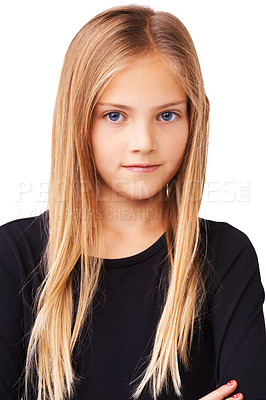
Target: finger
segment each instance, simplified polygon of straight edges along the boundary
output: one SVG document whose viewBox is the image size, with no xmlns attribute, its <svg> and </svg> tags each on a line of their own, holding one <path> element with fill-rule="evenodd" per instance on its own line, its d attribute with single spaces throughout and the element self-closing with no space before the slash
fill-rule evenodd
<svg viewBox="0 0 266 400">
<path fill-rule="evenodd" d="M 238 393 L 224 400 L 233 400 L 231 399 L 238 400 L 243 400 L 244 398 L 243 394 L 242 393 Z"/>
<path fill-rule="evenodd" d="M 223 385 L 217 389 L 208 394 L 200 399 L 198 400 L 223 400 L 227 398 L 228 400 L 228 396 L 235 391 L 237 387 L 237 382 L 234 380 L 232 380 L 227 383 L 228 384 Z M 233 399 L 242 400 L 241 397 L 241 396 L 239 396 Z"/>
</svg>

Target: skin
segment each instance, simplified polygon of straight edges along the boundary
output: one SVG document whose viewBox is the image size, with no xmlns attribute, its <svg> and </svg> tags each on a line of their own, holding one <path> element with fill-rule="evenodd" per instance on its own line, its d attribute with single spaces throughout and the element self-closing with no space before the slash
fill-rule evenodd
<svg viewBox="0 0 266 400">
<path fill-rule="evenodd" d="M 231 399 L 238 400 L 243 400 L 244 398 L 243 394 L 241 393 L 237 393 L 233 396 L 229 397 L 237 388 L 237 381 L 233 380 L 232 380 L 227 383 L 228 384 L 223 385 L 214 391 L 205 396 L 198 400 L 227 400 Z"/>
<path fill-rule="evenodd" d="M 102 211 L 104 233 L 106 238 L 105 255 L 109 258 L 123 257 L 138 253 L 146 248 L 161 236 L 165 230 L 163 219 L 163 192 L 167 183 L 174 177 L 181 164 L 187 143 L 189 128 L 187 113 L 187 101 L 185 92 L 165 63 L 152 57 L 147 57 L 136 61 L 129 67 L 119 72 L 110 83 L 98 101 L 94 114 L 92 128 L 92 143 L 96 166 L 101 180 L 99 203 Z M 158 165 L 156 169 L 150 172 L 130 169 L 125 166 L 140 164 Z"/>
<path fill-rule="evenodd" d="M 136 61 L 116 75 L 109 84 L 100 98 L 94 111 L 92 127 L 92 146 L 100 183 L 98 202 L 101 210 L 104 239 L 104 258 L 120 258 L 139 253 L 155 242 L 162 235 L 166 228 L 163 217 L 163 203 L 165 186 L 176 174 L 182 162 L 188 139 L 189 129 L 186 94 L 178 81 L 164 62 L 151 56 Z M 205 400 L 243 399 L 242 393 L 237 397 L 228 397 L 237 389 L 237 382 L 232 380 L 231 385 L 224 385 L 200 399 Z M 140 164 L 157 166 L 151 169 L 128 166 Z"/>
</svg>

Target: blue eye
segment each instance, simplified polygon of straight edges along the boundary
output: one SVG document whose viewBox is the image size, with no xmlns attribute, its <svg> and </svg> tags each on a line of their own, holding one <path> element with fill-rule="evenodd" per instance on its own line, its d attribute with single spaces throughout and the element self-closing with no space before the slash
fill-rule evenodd
<svg viewBox="0 0 266 400">
<path fill-rule="evenodd" d="M 117 122 L 120 118 L 121 114 L 118 112 L 109 112 L 109 113 L 105 115 L 109 120 L 113 122 Z"/>
<path fill-rule="evenodd" d="M 160 119 L 161 119 L 166 122 L 168 122 L 174 120 L 177 116 L 177 114 L 169 111 L 165 112 L 164 112 L 160 114 Z"/>
</svg>

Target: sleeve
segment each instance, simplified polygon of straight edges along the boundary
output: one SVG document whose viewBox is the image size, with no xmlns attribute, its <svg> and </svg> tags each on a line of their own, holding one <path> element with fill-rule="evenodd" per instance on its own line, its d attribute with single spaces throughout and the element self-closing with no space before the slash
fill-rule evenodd
<svg viewBox="0 0 266 400">
<path fill-rule="evenodd" d="M 211 317 L 216 359 L 216 368 L 215 372 L 217 388 L 234 378 L 238 383 L 237 392 L 242 392 L 245 400 L 266 400 L 266 341 L 265 324 L 263 312 L 263 304 L 265 296 L 261 280 L 257 255 L 252 243 L 246 235 L 229 224 L 225 224 L 226 228 L 220 231 L 218 255 L 216 261 L 216 270 L 218 274 L 220 283 L 217 287 L 212 300 L 211 309 Z"/>
<path fill-rule="evenodd" d="M 22 326 L 23 316 L 23 307 L 19 292 L 20 284 L 19 272 L 14 255 L 10 248 L 9 244 L 2 229 L 0 229 L 0 320 L 1 324 L 0 333 L 0 398 L 7 400 L 16 400 L 20 399 L 22 395 L 20 390 L 24 361 L 25 359 L 23 341 L 23 330 Z"/>
</svg>

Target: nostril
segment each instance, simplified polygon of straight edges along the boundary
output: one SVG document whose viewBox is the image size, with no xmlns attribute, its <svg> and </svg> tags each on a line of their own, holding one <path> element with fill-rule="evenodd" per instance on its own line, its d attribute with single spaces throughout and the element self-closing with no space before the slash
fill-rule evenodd
<svg viewBox="0 0 266 400">
<path fill-rule="evenodd" d="M 134 136 L 130 142 L 129 145 L 131 151 L 135 151 L 146 152 L 154 151 L 156 148 L 156 143 L 153 136 L 154 135 L 148 134 L 139 133 L 138 135 L 134 135 Z"/>
</svg>

